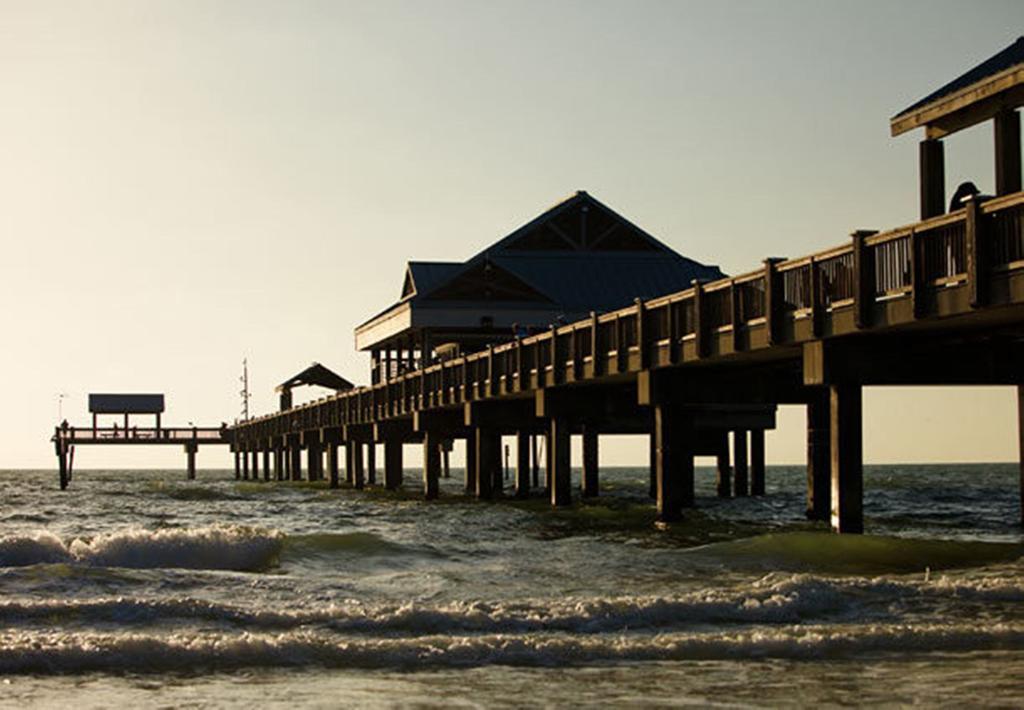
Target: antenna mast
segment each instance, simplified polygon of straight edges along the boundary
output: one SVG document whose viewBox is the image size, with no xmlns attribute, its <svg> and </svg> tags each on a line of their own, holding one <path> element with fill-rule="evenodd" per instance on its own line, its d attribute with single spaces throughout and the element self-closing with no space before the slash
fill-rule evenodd
<svg viewBox="0 0 1024 710">
<path fill-rule="evenodd" d="M 240 394 L 242 401 L 242 415 L 243 421 L 247 421 L 249 418 L 249 402 L 250 396 L 247 363 L 247 359 L 243 359 L 243 372 L 240 380 L 242 383 L 242 388 Z"/>
</svg>

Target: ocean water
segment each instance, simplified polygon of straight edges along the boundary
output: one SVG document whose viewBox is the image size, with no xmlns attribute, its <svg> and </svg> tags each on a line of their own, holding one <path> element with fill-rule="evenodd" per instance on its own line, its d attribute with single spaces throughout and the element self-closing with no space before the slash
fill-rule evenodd
<svg viewBox="0 0 1024 710">
<path fill-rule="evenodd" d="M 206 471 L 189 483 L 180 471 L 78 471 L 69 491 L 60 493 L 53 471 L 0 471 L 0 707 L 153 707 L 430 706 L 461 707 L 706 705 L 740 707 L 860 704 L 1018 707 L 1024 704 L 1024 532 L 1020 527 L 1018 468 L 1013 465 L 871 466 L 865 476 L 866 536 L 839 537 L 804 519 L 803 467 L 770 467 L 765 498 L 715 499 L 712 469 L 698 469 L 698 505 L 680 525 L 657 527 L 643 469 L 605 469 L 601 499 L 552 512 L 543 499 L 481 503 L 461 496 L 461 471 L 442 483 L 442 500 L 419 501 L 417 472 L 408 470 L 405 492 L 329 490 L 325 485 L 236 482 L 228 471 Z"/>
</svg>

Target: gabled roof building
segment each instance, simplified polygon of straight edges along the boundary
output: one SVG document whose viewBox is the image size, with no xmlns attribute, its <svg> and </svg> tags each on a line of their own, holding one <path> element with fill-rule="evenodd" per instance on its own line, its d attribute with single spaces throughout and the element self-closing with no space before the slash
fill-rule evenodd
<svg viewBox="0 0 1024 710">
<path fill-rule="evenodd" d="M 355 329 L 357 349 L 373 353 L 372 382 L 378 382 L 384 373 L 397 373 L 442 358 L 480 349 L 552 326 L 584 318 L 591 312 L 602 312 L 623 307 L 638 298 L 650 298 L 687 288 L 693 281 L 722 278 L 720 269 L 684 257 L 582 190 L 464 262 L 409 262 L 399 301 Z"/>
</svg>

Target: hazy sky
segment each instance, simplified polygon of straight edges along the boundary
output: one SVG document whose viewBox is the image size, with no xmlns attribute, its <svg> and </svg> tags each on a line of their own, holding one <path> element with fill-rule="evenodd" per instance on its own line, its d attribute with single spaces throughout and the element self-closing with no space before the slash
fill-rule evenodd
<svg viewBox="0 0 1024 710">
<path fill-rule="evenodd" d="M 85 422 L 88 391 L 166 391 L 168 423 L 217 423 L 238 415 L 241 360 L 248 356 L 257 413 L 276 407 L 273 386 L 316 359 L 359 383 L 368 380 L 368 359 L 354 350 L 353 327 L 398 298 L 406 260 L 463 260 L 577 189 L 585 189 L 676 249 L 734 274 L 754 268 L 764 256 L 798 256 L 840 242 L 855 228 L 890 228 L 917 217 L 917 134 L 889 138 L 888 117 L 1017 39 L 1024 27 L 1022 2 L 432 2 L 0 2 L 0 329 L 4 395 L 0 418 L 0 468 L 54 466 L 49 438 L 63 391 L 65 417 Z M 1009 388 L 867 391 L 865 453 L 867 461 L 1014 460 L 1017 409 Z M 984 192 L 993 190 L 991 130 L 987 125 L 947 141 L 947 181 L 974 180 Z M 804 460 L 803 411 L 787 407 L 767 444 L 771 462 Z M 182 466 L 180 450 L 80 451 L 79 465 Z M 646 445 L 619 441 L 601 453 L 607 462 L 644 461 Z M 200 465 L 227 465 L 228 456 L 202 452 Z"/>
</svg>

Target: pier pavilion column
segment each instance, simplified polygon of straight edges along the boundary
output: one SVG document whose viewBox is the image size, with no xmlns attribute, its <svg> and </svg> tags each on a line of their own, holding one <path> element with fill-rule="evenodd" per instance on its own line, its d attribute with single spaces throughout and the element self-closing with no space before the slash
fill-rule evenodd
<svg viewBox="0 0 1024 710">
<path fill-rule="evenodd" d="M 657 513 L 659 522 L 671 522 L 680 520 L 683 506 L 692 506 L 694 502 L 694 431 L 692 421 L 680 413 L 678 409 L 667 403 L 659 403 L 654 406 L 654 435 L 656 456 L 655 461 L 657 491 Z"/>
<path fill-rule="evenodd" d="M 831 501 L 831 521 L 833 529 L 840 533 L 863 533 L 862 428 L 862 394 L 860 385 L 854 384 L 830 385 Z"/>
<path fill-rule="evenodd" d="M 237 447 L 234 450 L 234 471 L 236 480 L 241 480 L 241 468 L 240 453 Z"/>
<path fill-rule="evenodd" d="M 732 487 L 728 435 L 726 434 L 723 443 L 716 456 L 716 493 L 719 498 L 729 498 L 732 494 Z"/>
<path fill-rule="evenodd" d="M 586 498 L 599 496 L 599 449 L 598 432 L 591 426 L 585 426 L 582 439 L 582 465 L 581 496 Z"/>
<path fill-rule="evenodd" d="M 302 481 L 302 449 L 300 443 L 296 440 L 292 440 L 289 445 L 290 447 L 290 475 L 292 481 Z"/>
<path fill-rule="evenodd" d="M 464 482 L 464 489 L 466 494 L 471 495 L 475 493 L 477 485 L 477 454 L 476 450 L 477 444 L 475 434 L 471 430 L 466 437 L 466 452 Z"/>
<path fill-rule="evenodd" d="M 242 451 L 241 459 L 242 467 L 242 480 L 249 480 L 249 467 L 248 448 Z"/>
<path fill-rule="evenodd" d="M 366 483 L 371 486 L 376 485 L 376 474 L 377 470 L 376 461 L 376 444 L 373 440 L 367 443 L 367 470 Z"/>
<path fill-rule="evenodd" d="M 263 471 L 264 481 L 269 482 L 271 479 L 271 449 L 269 445 L 264 447 L 262 452 L 263 456 Z"/>
<path fill-rule="evenodd" d="M 831 486 L 830 479 L 830 421 L 828 392 L 823 392 L 810 400 L 807 405 L 807 495 L 806 514 L 808 519 L 825 521 L 829 519 Z"/>
<path fill-rule="evenodd" d="M 439 443 L 440 437 L 435 433 L 426 430 L 423 437 L 423 474 L 424 496 L 427 500 L 437 499 L 439 493 L 439 480 L 441 472 L 441 451 Z"/>
<path fill-rule="evenodd" d="M 187 463 L 187 480 L 195 480 L 196 476 L 196 456 L 198 445 L 194 443 L 190 442 L 185 444 L 185 448 Z"/>
<path fill-rule="evenodd" d="M 354 478 L 353 483 L 354 487 L 359 490 L 363 489 L 365 485 L 365 475 L 363 463 L 363 442 L 356 442 L 353 451 Z"/>
<path fill-rule="evenodd" d="M 1021 167 L 1021 140 L 1019 111 L 1011 109 L 1005 109 L 995 115 L 994 120 L 996 191 L 997 196 L 1009 194 L 1020 191 L 1022 178 Z"/>
<path fill-rule="evenodd" d="M 942 141 L 938 139 L 926 139 L 920 143 L 919 152 L 920 196 L 921 219 L 925 220 L 945 213 L 945 191 L 944 150 Z"/>
<path fill-rule="evenodd" d="M 531 456 L 530 448 L 531 444 L 531 437 L 528 432 L 518 431 L 516 437 L 517 451 L 515 485 L 515 496 L 518 498 L 525 498 L 529 496 L 530 488 L 530 478 Z"/>
<path fill-rule="evenodd" d="M 501 478 L 501 439 L 499 431 L 489 426 L 480 425 L 473 427 L 471 435 L 475 437 L 476 467 L 475 494 L 478 499 L 492 498 L 495 493 L 494 481 Z"/>
<path fill-rule="evenodd" d="M 549 460 L 552 470 L 549 475 L 551 503 L 554 508 L 571 505 L 571 434 L 568 418 L 560 416 L 550 418 L 550 427 L 549 444 L 551 448 Z"/>
<path fill-rule="evenodd" d="M 733 468 L 734 478 L 734 486 L 733 484 L 734 495 L 738 497 L 744 497 L 749 495 L 748 482 L 747 430 L 737 430 L 733 432 L 734 442 L 734 464 Z"/>
<path fill-rule="evenodd" d="M 765 493 L 765 431 L 762 429 L 753 429 L 750 433 L 750 453 L 751 495 L 756 496 L 763 496 Z"/>
<path fill-rule="evenodd" d="M 259 452 L 258 448 L 254 447 L 251 452 L 251 478 L 254 482 L 259 480 Z"/>
<path fill-rule="evenodd" d="M 389 490 L 396 490 L 401 488 L 403 480 L 402 461 L 402 441 L 397 438 L 386 439 L 384 444 L 385 448 L 385 469 L 384 473 L 385 481 L 385 488 Z"/>
</svg>

